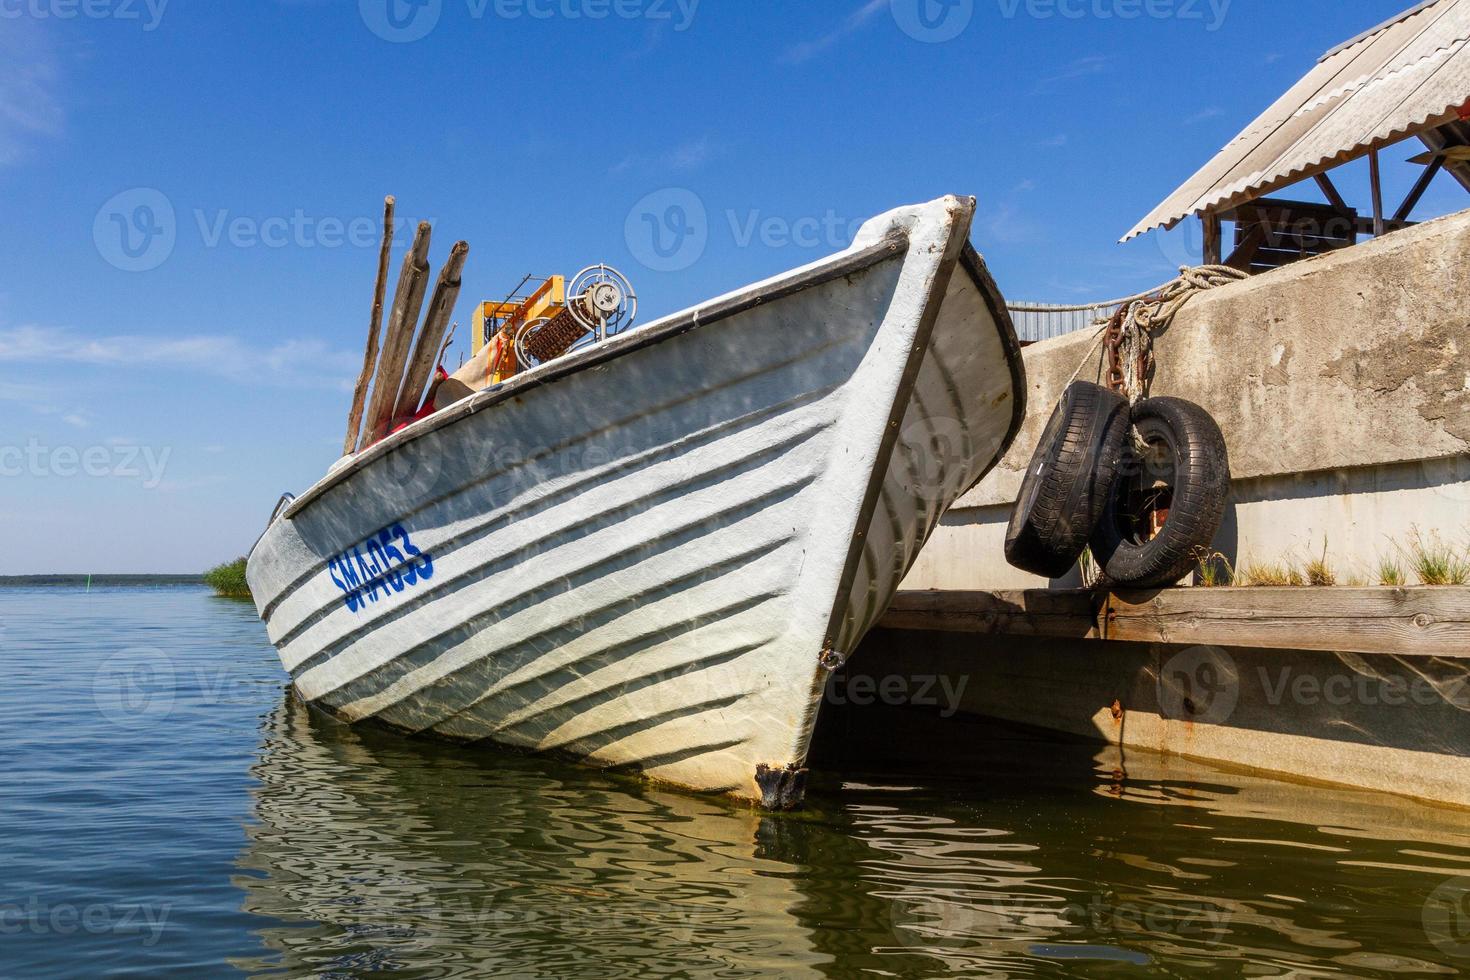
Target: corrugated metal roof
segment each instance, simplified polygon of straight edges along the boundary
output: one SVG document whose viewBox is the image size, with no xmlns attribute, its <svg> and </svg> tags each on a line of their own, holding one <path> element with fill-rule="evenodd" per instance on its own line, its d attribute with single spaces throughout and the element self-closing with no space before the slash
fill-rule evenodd
<svg viewBox="0 0 1470 980">
<path fill-rule="evenodd" d="M 1159 227 L 1171 228 L 1189 215 L 1231 207 L 1457 118 L 1470 97 L 1470 0 L 1428 0 L 1325 55 L 1315 68 L 1124 237 L 1124 241 Z"/>
<path fill-rule="evenodd" d="M 1025 342 L 1037 342 L 1092 328 L 1101 320 L 1108 320 L 1116 310 L 1117 306 L 1098 306 L 1083 310 L 1059 304 L 1019 303 L 1008 307 L 1011 318 L 1019 339 Z"/>
</svg>

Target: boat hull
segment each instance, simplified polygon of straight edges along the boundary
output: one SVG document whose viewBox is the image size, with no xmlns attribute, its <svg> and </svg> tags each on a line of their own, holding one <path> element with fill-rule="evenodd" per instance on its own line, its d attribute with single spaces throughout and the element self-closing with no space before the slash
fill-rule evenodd
<svg viewBox="0 0 1470 980">
<path fill-rule="evenodd" d="M 785 806 L 800 800 L 806 751 L 827 676 L 880 614 L 943 510 L 998 460 L 1018 421 L 1022 392 L 1013 335 L 977 257 L 963 254 L 972 204 L 952 198 L 874 219 L 850 251 L 549 365 L 435 415 L 352 460 L 276 518 L 249 558 L 248 577 L 270 636 L 303 699 L 345 720 L 463 741 L 484 740 L 643 771 L 658 781 Z"/>
</svg>

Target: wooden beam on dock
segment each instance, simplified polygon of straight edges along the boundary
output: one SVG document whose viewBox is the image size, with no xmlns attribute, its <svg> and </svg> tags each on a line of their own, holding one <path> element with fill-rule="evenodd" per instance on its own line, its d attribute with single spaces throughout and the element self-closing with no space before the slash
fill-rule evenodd
<svg viewBox="0 0 1470 980">
<path fill-rule="evenodd" d="M 1005 592 L 931 591 L 899 593 L 878 625 L 892 629 L 1065 638 L 1095 638 L 1101 599 L 1089 591 L 1057 591 L 1036 590 Z"/>
<path fill-rule="evenodd" d="M 1184 588 L 1145 593 L 1113 593 L 1081 591 L 973 592 L 900 592 L 879 625 L 891 629 L 1155 643 L 1392 654 L 1470 659 L 1470 587 L 1372 588 Z"/>
</svg>

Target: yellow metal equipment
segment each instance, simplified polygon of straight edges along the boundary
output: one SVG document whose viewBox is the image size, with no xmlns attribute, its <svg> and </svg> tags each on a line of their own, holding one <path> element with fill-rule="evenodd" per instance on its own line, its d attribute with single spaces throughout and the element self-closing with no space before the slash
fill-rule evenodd
<svg viewBox="0 0 1470 980">
<path fill-rule="evenodd" d="M 563 275 L 539 279 L 528 276 L 501 302 L 484 302 L 476 309 L 473 320 L 473 356 L 477 361 L 487 346 L 493 347 L 484 360 L 483 383 L 496 384 L 530 367 L 552 359 L 589 342 L 600 342 L 631 325 L 636 317 L 637 298 L 626 278 L 605 264 L 586 268 L 569 282 Z"/>
<path fill-rule="evenodd" d="M 513 294 L 504 301 L 482 303 L 475 313 L 474 352 L 478 353 L 490 339 L 505 325 L 515 323 L 524 324 L 538 318 L 552 316 L 565 308 L 565 277 L 553 276 L 543 280 L 525 279 L 517 290 L 517 294 L 530 283 L 539 283 L 530 295 L 524 297 Z"/>
</svg>

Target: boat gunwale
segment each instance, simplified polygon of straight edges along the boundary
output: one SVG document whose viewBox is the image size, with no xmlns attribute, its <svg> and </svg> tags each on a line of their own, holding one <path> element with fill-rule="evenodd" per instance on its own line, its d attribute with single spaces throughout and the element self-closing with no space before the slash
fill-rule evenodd
<svg viewBox="0 0 1470 980">
<path fill-rule="evenodd" d="M 896 229 L 874 244 L 834 256 L 829 262 L 813 265 L 767 282 L 758 288 L 748 287 L 706 305 L 696 306 L 640 330 L 631 331 L 477 393 L 391 435 L 353 458 L 352 462 L 328 473 L 281 511 L 251 548 L 250 557 L 278 520 L 295 518 L 308 506 L 357 473 L 417 439 L 536 388 L 674 338 L 699 327 L 715 324 L 764 304 L 861 272 L 906 252 L 910 245 L 909 234 Z"/>
<path fill-rule="evenodd" d="M 1013 404 L 1011 425 L 993 458 L 972 484 L 964 489 L 956 500 L 975 489 L 1005 457 L 1018 437 L 1026 418 L 1029 396 L 1022 346 L 1002 293 L 978 250 L 967 240 L 962 250 L 959 265 L 971 276 L 980 292 L 1000 334 L 1001 343 L 1005 350 L 1012 377 Z"/>
</svg>

